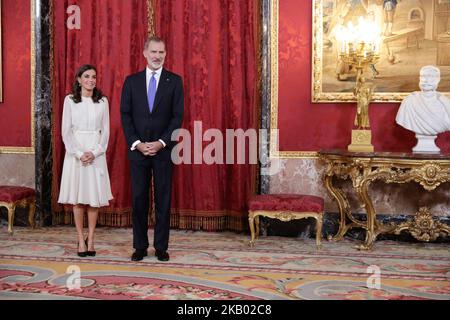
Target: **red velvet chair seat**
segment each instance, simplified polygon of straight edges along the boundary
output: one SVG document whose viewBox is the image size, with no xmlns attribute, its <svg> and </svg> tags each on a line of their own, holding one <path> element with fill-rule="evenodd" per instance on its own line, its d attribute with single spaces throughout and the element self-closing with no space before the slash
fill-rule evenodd
<svg viewBox="0 0 450 320">
<path fill-rule="evenodd" d="M 35 190 L 31 188 L 18 186 L 0 186 L 0 207 L 6 207 L 8 211 L 8 231 L 11 235 L 13 232 L 13 226 L 15 210 L 17 206 L 24 207 L 29 207 L 29 214 L 28 218 L 31 226 L 34 227 L 35 201 Z"/>
<path fill-rule="evenodd" d="M 253 246 L 259 234 L 259 217 L 261 216 L 276 219 L 283 221 L 289 221 L 297 219 L 310 218 L 314 218 L 316 221 L 316 242 L 317 248 L 321 248 L 321 237 L 323 221 L 324 206 L 324 202 L 323 198 L 317 196 L 297 194 L 271 194 L 269 195 L 258 195 L 251 198 L 248 204 L 249 206 L 249 223 L 251 235 L 250 245 Z"/>
<path fill-rule="evenodd" d="M 323 212 L 324 208 L 324 202 L 323 198 L 316 196 L 309 195 L 291 194 L 273 194 L 269 195 L 258 195 L 253 197 L 249 202 L 249 210 L 278 211 L 284 210 L 285 211 L 308 212 L 315 212 L 319 213 Z"/>
<path fill-rule="evenodd" d="M 26 187 L 12 186 L 0 186 L 0 201 L 5 202 L 13 202 L 28 198 L 34 196 L 35 196 L 35 190 L 31 188 Z"/>
</svg>

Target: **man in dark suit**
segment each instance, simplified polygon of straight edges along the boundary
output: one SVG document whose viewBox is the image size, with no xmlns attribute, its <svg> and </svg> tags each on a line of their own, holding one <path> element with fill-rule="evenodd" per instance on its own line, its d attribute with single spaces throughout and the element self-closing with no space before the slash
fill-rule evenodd
<svg viewBox="0 0 450 320">
<path fill-rule="evenodd" d="M 145 70 L 128 76 L 123 85 L 121 100 L 121 116 L 122 124 L 129 151 L 130 169 L 132 188 L 132 202 L 133 246 L 135 250 L 131 258 L 132 261 L 140 261 L 146 256 L 149 245 L 148 236 L 149 193 L 151 180 L 153 175 L 156 216 L 154 235 L 154 242 L 155 254 L 160 261 L 169 261 L 168 251 L 171 198 L 171 187 L 173 163 L 171 159 L 171 150 L 174 144 L 171 138 L 173 132 L 181 127 L 182 123 L 184 107 L 182 77 L 163 68 L 166 52 L 165 44 L 159 37 L 150 37 L 145 43 L 143 53 L 147 61 L 147 66 Z"/>
</svg>

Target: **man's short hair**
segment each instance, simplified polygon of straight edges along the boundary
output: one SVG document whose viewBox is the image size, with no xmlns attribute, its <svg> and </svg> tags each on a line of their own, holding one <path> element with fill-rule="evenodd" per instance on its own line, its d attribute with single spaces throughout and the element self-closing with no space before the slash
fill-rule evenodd
<svg viewBox="0 0 450 320">
<path fill-rule="evenodd" d="M 159 37 L 154 35 L 155 36 L 151 36 L 147 38 L 144 44 L 144 49 L 147 49 L 150 42 L 152 42 L 163 43 L 165 48 L 165 46 L 166 46 L 164 41 L 160 38 Z"/>
</svg>

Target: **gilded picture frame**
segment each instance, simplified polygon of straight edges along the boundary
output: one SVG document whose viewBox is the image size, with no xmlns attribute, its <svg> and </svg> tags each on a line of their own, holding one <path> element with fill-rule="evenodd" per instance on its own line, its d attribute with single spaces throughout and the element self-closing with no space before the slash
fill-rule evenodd
<svg viewBox="0 0 450 320">
<path fill-rule="evenodd" d="M 365 71 L 365 78 L 375 84 L 375 89 L 373 97 L 373 102 L 400 102 L 408 94 L 419 89 L 418 85 L 420 68 L 425 65 L 436 65 L 441 71 L 441 80 L 437 90 L 450 98 L 450 0 L 410 0 L 394 1 L 394 10 L 388 15 L 383 4 L 388 0 L 313 0 L 312 18 L 313 22 L 312 47 L 312 102 L 324 103 L 355 102 L 353 91 L 355 83 L 355 72 L 350 68 L 343 69 L 338 64 L 339 55 L 337 51 L 338 46 L 334 30 L 337 25 L 345 25 L 351 21 L 356 25 L 359 16 L 374 19 L 379 26 L 382 33 L 382 39 L 379 62 L 372 68 Z"/>
</svg>

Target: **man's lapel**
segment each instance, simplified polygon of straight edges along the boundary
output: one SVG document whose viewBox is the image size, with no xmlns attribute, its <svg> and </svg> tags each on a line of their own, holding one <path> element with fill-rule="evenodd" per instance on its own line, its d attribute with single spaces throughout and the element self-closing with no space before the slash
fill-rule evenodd
<svg viewBox="0 0 450 320">
<path fill-rule="evenodd" d="M 153 110 L 152 113 L 155 112 L 156 108 L 158 108 L 158 106 L 168 87 L 170 83 L 170 80 L 168 72 L 163 68 L 161 74 L 156 93 Z"/>
<path fill-rule="evenodd" d="M 147 95 L 146 75 L 146 69 L 144 69 L 144 71 L 139 74 L 139 82 L 138 80 L 139 87 L 138 92 L 140 96 L 139 98 L 141 101 L 141 99 L 146 102 L 146 104 L 148 112 L 149 112 L 148 100 Z"/>
</svg>

